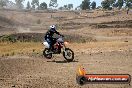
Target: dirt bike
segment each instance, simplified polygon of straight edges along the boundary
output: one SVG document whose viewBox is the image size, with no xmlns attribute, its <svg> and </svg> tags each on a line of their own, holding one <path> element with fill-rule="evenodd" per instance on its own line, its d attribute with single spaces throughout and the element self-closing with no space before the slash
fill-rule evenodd
<svg viewBox="0 0 132 88">
<path fill-rule="evenodd" d="M 67 48 L 66 47 L 67 42 L 64 42 L 63 37 L 59 37 L 61 38 L 54 38 L 55 43 L 54 44 L 52 47 L 52 50 L 49 50 L 49 46 L 48 42 L 44 41 L 46 42 L 43 42 L 44 46 L 46 47 L 43 52 L 43 54 L 47 59 L 51 59 L 52 58 L 52 54 L 61 54 L 62 53 L 64 58 L 68 61 L 66 62 L 72 62 L 74 58 L 74 53 L 71 49 Z"/>
</svg>

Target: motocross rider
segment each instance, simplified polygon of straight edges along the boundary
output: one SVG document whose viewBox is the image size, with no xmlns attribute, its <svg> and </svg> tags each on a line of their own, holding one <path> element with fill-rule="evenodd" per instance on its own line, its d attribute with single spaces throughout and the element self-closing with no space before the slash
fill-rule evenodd
<svg viewBox="0 0 132 88">
<path fill-rule="evenodd" d="M 55 33 L 63 37 L 64 37 L 64 36 L 60 34 L 60 33 L 56 31 L 56 26 L 55 25 L 51 25 L 49 30 L 46 32 L 45 39 L 48 43 L 49 45 L 49 49 L 51 53 L 53 48 L 54 42 L 54 38 L 53 37 L 54 33 Z"/>
</svg>

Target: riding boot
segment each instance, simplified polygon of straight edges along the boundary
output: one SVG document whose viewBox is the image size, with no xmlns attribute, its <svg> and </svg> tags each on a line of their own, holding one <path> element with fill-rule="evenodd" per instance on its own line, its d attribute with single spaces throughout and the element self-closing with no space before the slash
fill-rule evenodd
<svg viewBox="0 0 132 88">
<path fill-rule="evenodd" d="M 51 46 L 49 49 L 49 53 L 53 53 L 53 48 Z"/>
</svg>

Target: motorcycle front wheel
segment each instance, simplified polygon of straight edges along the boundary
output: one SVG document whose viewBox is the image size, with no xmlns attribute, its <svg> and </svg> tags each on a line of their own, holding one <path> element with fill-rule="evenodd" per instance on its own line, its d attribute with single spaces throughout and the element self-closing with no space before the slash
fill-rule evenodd
<svg viewBox="0 0 132 88">
<path fill-rule="evenodd" d="M 44 57 L 48 59 L 51 59 L 52 57 L 52 53 L 49 53 L 49 49 L 47 48 L 45 48 L 43 52 Z"/>
<path fill-rule="evenodd" d="M 72 62 L 74 58 L 74 53 L 71 49 L 67 48 L 63 51 L 63 56 L 67 61 L 68 62 Z"/>
</svg>

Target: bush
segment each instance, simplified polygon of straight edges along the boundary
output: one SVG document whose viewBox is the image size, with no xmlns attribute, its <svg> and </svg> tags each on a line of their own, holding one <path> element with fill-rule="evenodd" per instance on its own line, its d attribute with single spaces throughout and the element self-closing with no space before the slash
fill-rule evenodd
<svg viewBox="0 0 132 88">
<path fill-rule="evenodd" d="M 6 53 L 5 56 L 9 56 L 9 53 Z"/>
<path fill-rule="evenodd" d="M 14 56 L 15 54 L 15 52 L 13 52 L 12 51 L 11 56 Z"/>
<path fill-rule="evenodd" d="M 4 35 L 0 37 L 0 41 L 3 42 L 12 42 L 12 43 L 16 42 L 15 36 L 9 35 Z"/>
<path fill-rule="evenodd" d="M 15 41 L 26 42 L 42 42 L 44 39 L 44 35 L 46 34 L 40 33 L 19 33 L 17 34 L 13 34 L 9 36 L 7 35 L 0 37 L 0 40 L 4 41 L 17 42 Z M 93 40 L 93 42 L 97 40 L 93 37 L 91 36 L 86 37 L 76 34 L 69 34 L 67 35 L 63 35 L 65 36 L 64 39 L 65 40 L 71 42 L 79 42 L 77 43 L 81 42 L 85 43 L 86 42 L 92 42 Z M 56 38 L 60 36 L 54 35 L 56 36 L 52 36 Z"/>
</svg>

